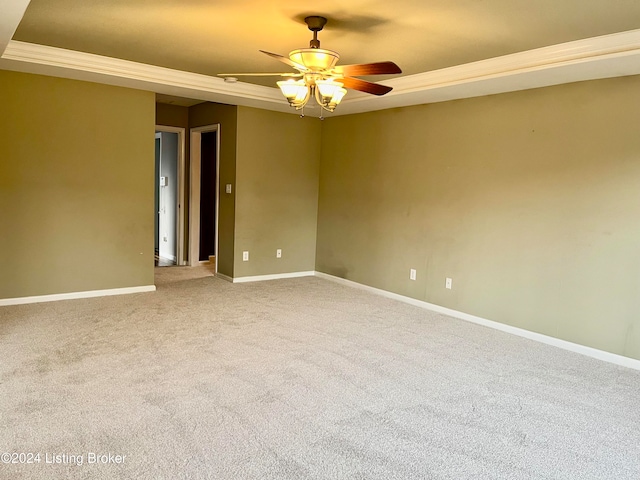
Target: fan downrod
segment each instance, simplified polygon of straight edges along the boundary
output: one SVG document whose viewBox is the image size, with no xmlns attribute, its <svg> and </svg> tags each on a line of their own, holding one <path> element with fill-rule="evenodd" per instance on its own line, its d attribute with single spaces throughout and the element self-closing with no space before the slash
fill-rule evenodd
<svg viewBox="0 0 640 480">
<path fill-rule="evenodd" d="M 317 33 L 323 29 L 327 22 L 327 18 L 320 16 L 307 16 L 304 20 L 310 30 L 314 32 L 314 36 L 310 43 L 310 48 L 320 48 L 320 42 L 317 38 Z"/>
</svg>

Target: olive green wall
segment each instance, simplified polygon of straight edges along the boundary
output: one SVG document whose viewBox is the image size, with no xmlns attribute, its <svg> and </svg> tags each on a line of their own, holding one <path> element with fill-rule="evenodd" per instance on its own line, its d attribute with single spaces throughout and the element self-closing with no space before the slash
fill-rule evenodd
<svg viewBox="0 0 640 480">
<path fill-rule="evenodd" d="M 219 170 L 220 191 L 218 229 L 219 227 L 218 250 L 216 258 L 218 272 L 229 277 L 234 277 L 234 244 L 235 240 L 234 233 L 236 202 L 235 186 L 236 182 L 236 151 L 237 137 L 238 107 L 234 106 L 207 102 L 189 107 L 189 127 L 192 128 L 216 124 L 220 124 L 220 147 Z M 224 187 L 227 183 L 233 185 L 232 194 L 226 194 Z"/>
<path fill-rule="evenodd" d="M 0 103 L 2 110 L 0 123 L 0 298 L 9 298 L 148 285 L 154 284 L 154 228 L 153 224 L 154 194 L 154 93 L 50 77 L 0 71 Z"/>
<path fill-rule="evenodd" d="M 178 127 L 188 129 L 189 127 L 189 108 L 183 106 L 159 103 L 156 103 L 156 125 Z"/>
<path fill-rule="evenodd" d="M 626 77 L 551 87 L 514 93 L 328 119 L 323 126 L 318 225 L 317 270 L 393 292 L 507 324 L 633 358 L 640 358 L 640 110 L 640 77 Z M 417 281 L 409 280 L 409 268 L 417 268 Z M 453 278 L 453 290 L 445 290 L 445 277 Z"/>
<path fill-rule="evenodd" d="M 321 127 L 320 120 L 312 118 L 302 120 L 297 116 L 250 108 L 232 106 L 207 102 L 189 107 L 186 118 L 189 128 L 215 124 L 220 124 L 220 184 L 218 272 L 229 277 L 235 277 L 307 271 L 314 271 Z M 184 120 L 184 111 L 179 107 L 157 104 L 157 124 L 180 126 Z M 250 250 L 250 262 L 242 262 L 242 250 Z M 276 260 L 275 253 L 277 248 L 283 249 L 283 257 Z M 230 183 L 233 187 L 231 194 L 225 193 L 225 185 Z"/>
<path fill-rule="evenodd" d="M 238 131 L 235 245 L 235 277 L 310 271 L 315 269 L 318 184 L 321 136 L 321 120 L 309 117 L 302 119 L 294 115 L 244 107 L 238 107 Z M 242 254 L 245 250 L 250 252 L 249 262 L 242 262 Z M 277 248 L 282 249 L 282 258 L 276 259 Z"/>
<path fill-rule="evenodd" d="M 633 358 L 640 358 L 640 149 L 640 77 L 625 77 L 421 106 L 333 118 L 326 121 L 243 107 L 206 103 L 189 108 L 188 127 L 221 124 L 221 184 L 234 184 L 233 194 L 221 193 L 219 271 L 229 278 L 317 270 L 471 314 Z M 153 284 L 153 163 L 154 97 L 152 93 L 70 80 L 0 71 L 0 103 L 3 107 L 0 127 L 0 299 Z M 453 278 L 453 290 L 444 289 L 445 276 Z M 418 269 L 417 281 L 409 281 L 409 268 Z M 250 251 L 250 262 L 242 262 L 243 250 Z M 275 259 L 275 249 L 283 249 L 283 259 Z"/>
</svg>

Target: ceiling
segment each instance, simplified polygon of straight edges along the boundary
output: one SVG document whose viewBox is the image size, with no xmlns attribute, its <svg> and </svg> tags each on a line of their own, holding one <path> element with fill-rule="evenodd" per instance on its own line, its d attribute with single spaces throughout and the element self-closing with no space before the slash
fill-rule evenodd
<svg viewBox="0 0 640 480">
<path fill-rule="evenodd" d="M 340 64 L 393 60 L 404 70 L 401 76 L 367 77 L 395 87 L 387 97 L 373 97 L 351 91 L 338 109 L 346 113 L 509 91 L 593 78 L 640 74 L 640 3 L 636 0 L 399 0 L 393 2 L 373 0 L 323 1 L 315 8 L 302 7 L 299 1 L 238 0 L 231 2 L 207 0 L 5 0 L 0 8 L 0 41 L 0 68 L 57 75 L 149 89 L 167 96 L 217 101 L 289 111 L 288 105 L 274 85 L 278 77 L 244 77 L 236 84 L 226 84 L 215 74 L 232 72 L 288 72 L 290 68 L 258 52 L 259 48 L 286 55 L 290 50 L 307 47 L 312 34 L 302 20 L 308 15 L 324 15 L 329 22 L 319 36 L 323 47 L 340 52 Z"/>
</svg>

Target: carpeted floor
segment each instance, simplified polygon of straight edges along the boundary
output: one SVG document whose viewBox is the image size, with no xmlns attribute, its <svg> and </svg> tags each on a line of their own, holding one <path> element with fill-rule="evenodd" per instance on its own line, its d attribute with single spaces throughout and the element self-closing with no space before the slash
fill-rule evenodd
<svg viewBox="0 0 640 480">
<path fill-rule="evenodd" d="M 205 268 L 157 268 L 158 292 L 0 308 L 0 453 L 40 453 L 40 464 L 0 464 L 1 479 L 441 479 L 640 479 L 640 373 L 437 314 L 314 277 L 236 285 L 214 278 Z M 108 455 L 100 459 L 111 463 L 90 463 L 93 454 Z"/>
</svg>

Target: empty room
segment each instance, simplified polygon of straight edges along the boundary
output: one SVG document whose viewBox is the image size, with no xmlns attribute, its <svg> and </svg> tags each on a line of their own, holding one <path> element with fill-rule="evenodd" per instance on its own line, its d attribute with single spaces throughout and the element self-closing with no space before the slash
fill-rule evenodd
<svg viewBox="0 0 640 480">
<path fill-rule="evenodd" d="M 279 1 L 4 0 L 0 14 L 0 479 L 624 479 L 640 479 L 640 3 L 636 1 L 410 0 L 307 3 Z"/>
</svg>

